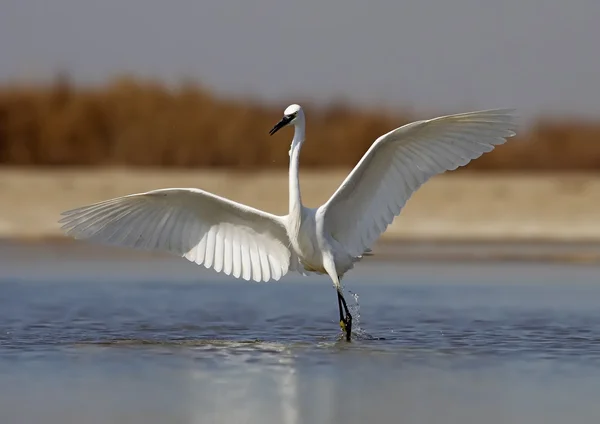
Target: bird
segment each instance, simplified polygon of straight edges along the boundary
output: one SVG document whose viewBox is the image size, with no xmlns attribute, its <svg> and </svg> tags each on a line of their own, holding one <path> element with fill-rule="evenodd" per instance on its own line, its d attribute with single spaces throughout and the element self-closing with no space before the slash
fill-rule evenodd
<svg viewBox="0 0 600 424">
<path fill-rule="evenodd" d="M 492 109 L 448 115 L 408 123 L 378 137 L 328 200 L 315 209 L 302 204 L 299 180 L 299 157 L 305 138 L 305 113 L 300 105 L 292 104 L 285 109 L 282 117 L 268 133 L 272 136 L 284 127 L 293 127 L 294 132 L 289 151 L 289 209 L 287 215 L 277 215 L 242 204 L 198 188 L 167 188 L 121 196 L 62 212 L 59 222 L 65 235 L 74 239 L 144 250 L 168 252 L 215 271 L 240 279 L 257 282 L 278 281 L 289 272 L 297 272 L 303 275 L 328 275 L 336 291 L 342 337 L 349 343 L 352 339 L 352 318 L 343 294 L 341 280 L 363 257 L 371 255 L 373 244 L 401 212 L 414 192 L 433 176 L 461 167 L 507 141 L 517 133 L 515 109 Z"/>
</svg>

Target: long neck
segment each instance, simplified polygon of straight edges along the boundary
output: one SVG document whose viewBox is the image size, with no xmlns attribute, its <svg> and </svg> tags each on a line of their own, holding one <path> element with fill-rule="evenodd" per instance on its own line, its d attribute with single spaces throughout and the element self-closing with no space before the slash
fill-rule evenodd
<svg viewBox="0 0 600 424">
<path fill-rule="evenodd" d="M 289 181 L 289 212 L 290 218 L 295 219 L 300 223 L 302 207 L 299 179 L 299 160 L 301 147 L 305 137 L 304 120 L 302 119 L 295 124 L 295 131 L 290 150 Z"/>
</svg>

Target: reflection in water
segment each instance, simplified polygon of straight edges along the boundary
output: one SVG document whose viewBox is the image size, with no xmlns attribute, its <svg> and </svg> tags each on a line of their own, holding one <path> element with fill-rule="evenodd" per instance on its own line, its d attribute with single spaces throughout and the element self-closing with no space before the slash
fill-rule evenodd
<svg viewBox="0 0 600 424">
<path fill-rule="evenodd" d="M 295 424 L 299 423 L 299 409 L 298 386 L 293 355 L 289 348 L 275 344 L 261 344 L 261 346 L 252 345 L 235 349 L 235 354 L 227 354 L 231 346 L 225 346 L 218 372 L 204 369 L 196 369 L 190 372 L 191 379 L 189 387 L 191 401 L 188 406 L 192 423 L 270 423 Z"/>
<path fill-rule="evenodd" d="M 500 424 L 516 422 L 535 424 L 593 423 L 600 415 L 597 394 L 600 389 L 600 372 L 594 367 L 561 365 L 553 361 L 489 363 L 475 361 L 458 365 L 452 360 L 432 361 L 429 365 L 412 363 L 390 353 L 369 353 L 368 349 L 346 349 L 331 344 L 318 349 L 261 343 L 242 346 L 229 345 L 176 348 L 149 352 L 144 348 L 92 347 L 47 354 L 41 363 L 39 358 L 27 360 L 28 366 L 4 374 L 0 384 L 0 422 L 8 424 L 43 422 L 49 424 L 84 423 L 88 424 L 231 423 L 263 424 L 314 423 L 381 423 Z M 320 349 L 324 355 L 316 361 L 313 357 Z"/>
<path fill-rule="evenodd" d="M 391 358 L 371 358 L 363 362 L 365 351 L 358 355 L 342 356 L 338 365 L 325 368 L 301 366 L 296 368 L 289 351 L 282 349 L 276 356 L 288 364 L 267 366 L 251 363 L 241 355 L 227 362 L 230 369 L 218 375 L 197 372 L 191 387 L 195 423 L 357 423 L 439 423 L 450 424 L 481 423 L 498 424 L 514 422 L 525 422 L 529 424 L 592 423 L 600 416 L 600 408 L 595 400 L 600 386 L 600 373 L 595 369 L 562 370 L 555 365 L 543 362 L 536 365 L 526 363 L 495 367 L 489 364 L 483 367 L 453 368 L 449 363 L 444 367 L 412 366 Z M 550 376 L 548 371 L 555 371 L 558 375 Z"/>
<path fill-rule="evenodd" d="M 600 414 L 597 395 L 600 391 L 600 372 L 597 367 L 554 360 L 525 361 L 472 358 L 467 360 L 424 350 L 412 359 L 397 353 L 360 346 L 350 348 L 334 343 L 295 346 L 273 343 L 232 343 L 191 346 L 143 346 L 93 345 L 19 354 L 11 359 L 5 356 L 0 371 L 0 423 L 7 424 L 43 422 L 47 424 L 84 423 L 88 424 L 231 423 L 265 424 L 294 423 L 381 423 L 500 424 L 514 422 L 553 424 L 596 422 Z"/>
</svg>

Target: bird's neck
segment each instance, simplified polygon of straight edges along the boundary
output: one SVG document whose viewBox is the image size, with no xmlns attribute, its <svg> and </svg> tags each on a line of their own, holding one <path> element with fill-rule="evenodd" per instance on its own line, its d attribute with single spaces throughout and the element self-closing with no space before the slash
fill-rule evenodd
<svg viewBox="0 0 600 424">
<path fill-rule="evenodd" d="M 301 147 L 305 137 L 304 132 L 304 123 L 301 122 L 295 126 L 295 131 L 289 153 L 290 157 L 289 174 L 289 214 L 291 219 L 296 219 L 298 223 L 300 222 L 302 209 L 302 204 L 299 180 L 299 160 Z"/>
</svg>

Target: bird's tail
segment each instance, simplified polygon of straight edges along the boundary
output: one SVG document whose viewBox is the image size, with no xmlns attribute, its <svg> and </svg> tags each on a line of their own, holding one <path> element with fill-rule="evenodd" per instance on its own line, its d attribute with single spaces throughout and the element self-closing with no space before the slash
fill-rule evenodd
<svg viewBox="0 0 600 424">
<path fill-rule="evenodd" d="M 353 262 L 355 262 L 359 261 L 363 258 L 367 256 L 373 256 L 372 250 L 369 248 L 368 247 L 362 254 L 357 257 L 353 259 Z"/>
</svg>

